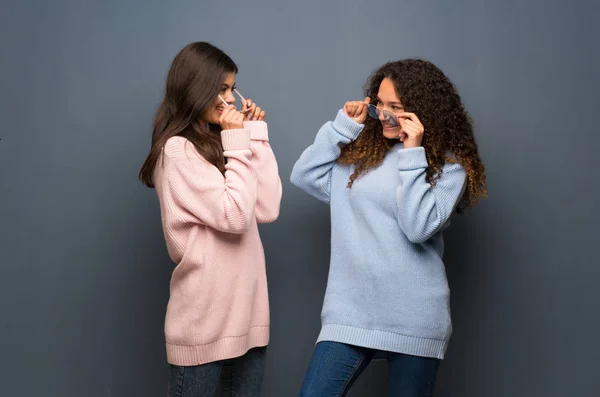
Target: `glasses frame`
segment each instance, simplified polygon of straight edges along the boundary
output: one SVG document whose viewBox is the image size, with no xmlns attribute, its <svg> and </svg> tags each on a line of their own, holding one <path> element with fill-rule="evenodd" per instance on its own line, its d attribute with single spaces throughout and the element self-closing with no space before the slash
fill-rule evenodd
<svg viewBox="0 0 600 397">
<path fill-rule="evenodd" d="M 232 91 L 236 93 L 239 97 L 242 103 L 242 108 L 245 103 L 247 106 L 247 101 L 237 89 L 233 89 Z M 218 96 L 224 104 L 225 106 L 229 106 L 230 104 L 226 101 L 225 101 L 223 97 L 219 94 Z M 244 114 L 250 111 L 251 109 L 249 106 L 247 109 L 243 110 L 238 110 L 239 112 Z"/>
</svg>

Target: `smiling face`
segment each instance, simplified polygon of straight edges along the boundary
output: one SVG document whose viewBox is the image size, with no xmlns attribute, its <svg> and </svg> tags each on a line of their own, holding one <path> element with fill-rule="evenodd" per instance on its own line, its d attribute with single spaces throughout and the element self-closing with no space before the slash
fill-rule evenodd
<svg viewBox="0 0 600 397">
<path fill-rule="evenodd" d="M 397 117 L 404 112 L 404 108 L 396 91 L 395 85 L 392 80 L 386 77 L 381 82 L 377 96 L 377 108 L 380 112 L 379 119 L 381 121 L 383 129 L 383 134 L 386 138 L 393 139 L 398 138 L 400 133 L 401 128 L 398 124 L 394 125 L 386 122 L 384 117 L 383 110 L 386 110 L 392 113 Z"/>
<path fill-rule="evenodd" d="M 215 124 L 219 124 L 219 119 L 225 107 L 223 101 L 216 95 L 214 102 L 201 114 L 201 121 L 205 123 Z M 228 104 L 235 104 L 236 99 L 233 93 L 233 89 L 235 89 L 235 73 L 229 73 L 224 80 L 219 94 Z"/>
</svg>

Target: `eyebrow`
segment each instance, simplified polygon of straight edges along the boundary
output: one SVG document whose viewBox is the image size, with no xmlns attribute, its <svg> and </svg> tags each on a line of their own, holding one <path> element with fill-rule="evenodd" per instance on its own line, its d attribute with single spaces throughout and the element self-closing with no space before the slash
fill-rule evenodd
<svg viewBox="0 0 600 397">
<path fill-rule="evenodd" d="M 228 85 L 230 84 L 224 83 L 221 85 L 226 88 L 230 88 L 232 86 Z M 234 82 L 233 86 L 237 85 L 235 83 Z"/>
<path fill-rule="evenodd" d="M 391 101 L 393 102 L 388 102 L 389 104 L 393 104 L 403 106 L 401 102 Z M 383 102 L 380 98 L 379 96 L 376 96 L 377 101 L 382 102 Z"/>
</svg>

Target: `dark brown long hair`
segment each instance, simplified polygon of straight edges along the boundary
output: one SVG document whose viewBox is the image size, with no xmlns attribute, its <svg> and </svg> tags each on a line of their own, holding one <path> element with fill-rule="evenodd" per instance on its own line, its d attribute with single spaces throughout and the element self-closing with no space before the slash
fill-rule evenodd
<svg viewBox="0 0 600 397">
<path fill-rule="evenodd" d="M 375 105 L 380 84 L 384 78 L 389 78 L 394 84 L 398 96 L 406 111 L 414 113 L 418 116 L 425 129 L 422 143 L 427 159 L 426 179 L 433 187 L 441 175 L 443 166 L 447 163 L 460 163 L 467 172 L 467 187 L 457 207 L 458 212 L 472 206 L 480 199 L 487 196 L 485 169 L 479 155 L 473 132 L 472 120 L 468 114 L 455 87 L 439 68 L 430 62 L 417 59 L 409 59 L 384 64 L 370 76 L 365 86 L 365 93 Z M 382 163 L 386 154 L 397 141 L 385 138 L 382 132 L 382 126 L 379 120 L 367 117 L 364 128 L 356 140 L 344 146 L 338 161 L 342 164 L 355 164 L 356 168 L 348 183 L 349 188 L 356 178 Z"/>
<path fill-rule="evenodd" d="M 230 73 L 238 73 L 238 68 L 231 58 L 218 48 L 206 42 L 195 42 L 187 45 L 175 56 L 167 76 L 165 93 L 164 98 L 158 108 L 154 118 L 151 149 L 139 173 L 139 177 L 143 184 L 149 187 L 154 188 L 153 173 L 162 150 L 168 139 L 175 136 L 181 136 L 190 141 L 204 158 L 224 173 L 224 159 L 221 139 L 218 133 L 221 127 L 201 125 L 200 116 L 205 110 L 213 105 L 215 99 L 219 93 L 226 76 Z"/>
</svg>

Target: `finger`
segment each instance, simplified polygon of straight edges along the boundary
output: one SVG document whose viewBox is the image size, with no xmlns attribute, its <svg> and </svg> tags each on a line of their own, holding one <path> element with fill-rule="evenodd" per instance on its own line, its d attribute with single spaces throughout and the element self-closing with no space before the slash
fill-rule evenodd
<svg viewBox="0 0 600 397">
<path fill-rule="evenodd" d="M 260 115 L 260 114 L 262 111 L 263 110 L 259 107 L 256 107 L 253 113 L 253 117 L 252 120 L 257 120 Z"/>
<path fill-rule="evenodd" d="M 251 118 L 252 113 L 253 115 L 253 110 L 256 106 L 254 102 L 253 103 L 251 99 L 246 99 L 243 104 L 243 107 L 241 112 L 244 114 L 249 114 Z"/>
<path fill-rule="evenodd" d="M 257 106 L 255 106 L 255 107 L 251 113 L 251 120 L 256 120 L 259 114 L 260 114 L 261 108 Z"/>
<path fill-rule="evenodd" d="M 238 112 L 234 115 L 234 116 L 232 121 L 236 123 L 237 124 L 243 124 L 244 116 L 242 113 Z"/>
<path fill-rule="evenodd" d="M 422 124 L 418 117 L 415 113 L 409 112 L 404 112 L 399 115 L 402 117 L 408 119 L 419 124 Z"/>
<path fill-rule="evenodd" d="M 362 107 L 360 114 L 361 117 L 366 116 L 366 115 L 368 112 L 368 104 L 364 103 L 363 102 Z"/>
<path fill-rule="evenodd" d="M 227 111 L 226 120 L 231 120 L 234 118 L 235 114 L 239 113 L 237 109 L 236 109 L 234 105 L 232 105 L 225 111 Z"/>
<path fill-rule="evenodd" d="M 363 103 L 368 104 L 370 103 L 371 99 L 371 98 L 367 96 L 363 102 Z"/>
<path fill-rule="evenodd" d="M 365 105 L 363 102 L 360 102 L 356 104 L 355 117 L 359 117 L 363 112 L 363 109 Z"/>
<path fill-rule="evenodd" d="M 402 129 L 403 130 L 408 133 L 412 134 L 416 134 L 420 133 L 420 130 L 418 126 L 417 126 L 412 122 L 408 121 L 404 121 L 401 125 Z"/>
<path fill-rule="evenodd" d="M 256 105 L 255 103 L 252 103 L 249 108 L 247 108 L 244 112 L 245 116 L 247 120 L 251 120 L 256 111 L 257 106 Z"/>
<path fill-rule="evenodd" d="M 406 124 L 408 119 L 405 118 L 401 116 L 397 116 L 397 118 L 398 122 L 402 129 Z"/>
<path fill-rule="evenodd" d="M 359 117 L 363 115 L 366 108 L 366 106 L 365 104 L 361 102 L 357 107 L 356 116 Z"/>
<path fill-rule="evenodd" d="M 404 132 L 401 128 L 399 132 L 398 138 L 402 143 L 407 136 L 405 132 Z"/>
<path fill-rule="evenodd" d="M 409 119 L 405 119 L 403 125 L 408 127 L 412 129 L 414 129 L 415 133 L 423 133 L 424 129 L 422 125 L 423 124 L 417 123 Z"/>
<path fill-rule="evenodd" d="M 232 105 L 228 105 L 226 106 L 225 106 L 221 114 L 221 117 L 227 114 L 233 106 Z"/>
<path fill-rule="evenodd" d="M 258 120 L 263 121 L 265 117 L 266 114 L 264 110 L 262 111 L 261 111 L 259 116 L 258 119 Z"/>
<path fill-rule="evenodd" d="M 353 117 L 354 115 L 354 104 L 352 102 L 348 102 L 346 105 L 347 112 L 348 116 Z"/>
<path fill-rule="evenodd" d="M 219 119 L 220 121 L 221 122 L 227 120 L 228 120 L 228 116 L 231 112 L 234 107 L 233 105 L 228 105 L 223 111 Z"/>
<path fill-rule="evenodd" d="M 225 121 L 230 122 L 239 122 L 240 117 L 243 121 L 243 114 L 238 111 L 238 110 L 234 108 L 234 109 L 231 110 L 226 117 Z"/>
<path fill-rule="evenodd" d="M 417 133 L 413 130 L 406 129 L 402 131 L 405 135 L 405 139 L 418 139 L 423 136 L 422 135 L 418 133 Z"/>
</svg>

